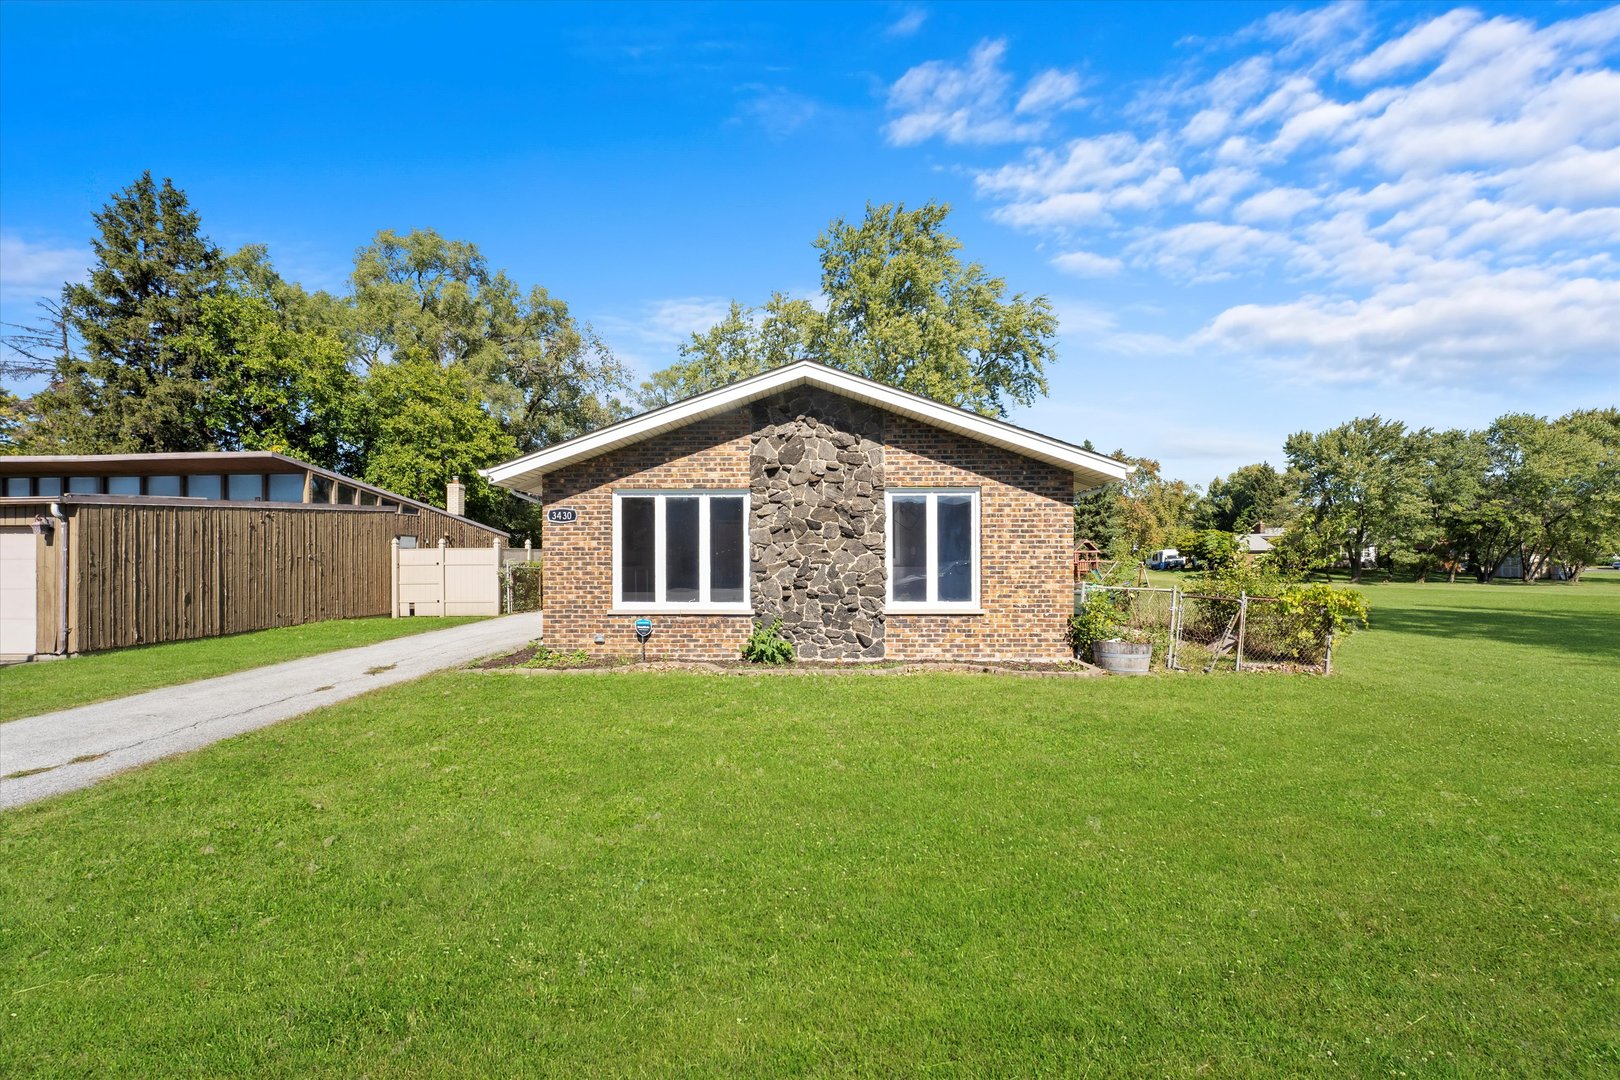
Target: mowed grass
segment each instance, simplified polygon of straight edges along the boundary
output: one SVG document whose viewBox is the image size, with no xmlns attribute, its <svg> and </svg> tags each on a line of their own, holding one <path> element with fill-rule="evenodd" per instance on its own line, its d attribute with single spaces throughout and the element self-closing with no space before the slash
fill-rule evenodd
<svg viewBox="0 0 1620 1080">
<path fill-rule="evenodd" d="M 477 620 L 467 617 L 393 619 L 384 617 L 327 621 L 207 639 L 135 647 L 50 661 L 0 667 L 0 722 L 48 712 L 346 648 L 370 644 Z"/>
<path fill-rule="evenodd" d="M 1268 675 L 1071 680 L 1004 677 L 589 675 L 531 677 L 453 673 L 393 689 L 0 817 L 0 1073 L 328 1076 L 1401 1076 L 1601 1076 L 1620 1068 L 1620 735 L 1620 587 L 1374 586 L 1375 628 L 1338 649 L 1334 678 Z"/>
</svg>

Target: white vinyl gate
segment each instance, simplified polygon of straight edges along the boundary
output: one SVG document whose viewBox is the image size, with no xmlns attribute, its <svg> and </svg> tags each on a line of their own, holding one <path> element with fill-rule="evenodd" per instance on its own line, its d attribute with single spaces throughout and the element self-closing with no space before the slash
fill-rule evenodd
<svg viewBox="0 0 1620 1080">
<path fill-rule="evenodd" d="M 36 539 L 31 529 L 0 528 L 0 655 L 27 657 L 36 651 L 37 579 Z"/>
<path fill-rule="evenodd" d="M 499 541 L 486 548 L 453 548 L 441 545 L 433 548 L 401 549 L 396 541 L 393 547 L 393 617 L 425 616 L 497 615 L 501 613 L 501 545 Z"/>
</svg>

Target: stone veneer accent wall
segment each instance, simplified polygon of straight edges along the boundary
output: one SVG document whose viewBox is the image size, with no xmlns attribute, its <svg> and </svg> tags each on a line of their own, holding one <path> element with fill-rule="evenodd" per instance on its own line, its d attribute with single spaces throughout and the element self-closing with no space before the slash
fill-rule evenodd
<svg viewBox="0 0 1620 1080">
<path fill-rule="evenodd" d="M 885 476 L 889 490 L 910 487 L 976 487 L 980 490 L 982 615 L 888 615 L 886 619 L 887 654 L 890 659 L 1070 661 L 1073 657 L 1064 635 L 1073 604 L 1073 477 L 1069 471 L 898 415 L 890 415 L 885 426 Z"/>
<path fill-rule="evenodd" d="M 886 594 L 883 411 L 823 391 L 806 389 L 768 398 L 753 405 L 754 436 L 750 457 L 751 492 L 750 538 L 753 607 L 762 621 L 779 618 L 802 659 L 882 659 L 885 654 L 884 598 Z"/>
</svg>

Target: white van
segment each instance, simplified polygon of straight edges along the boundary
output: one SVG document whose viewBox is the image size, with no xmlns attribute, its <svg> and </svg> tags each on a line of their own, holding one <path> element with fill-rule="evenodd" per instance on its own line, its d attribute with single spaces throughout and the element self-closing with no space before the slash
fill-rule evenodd
<svg viewBox="0 0 1620 1080">
<path fill-rule="evenodd" d="M 1151 553 L 1147 561 L 1148 568 L 1155 571 L 1174 570 L 1185 569 L 1186 561 L 1179 553 L 1177 549 L 1162 549 Z"/>
</svg>

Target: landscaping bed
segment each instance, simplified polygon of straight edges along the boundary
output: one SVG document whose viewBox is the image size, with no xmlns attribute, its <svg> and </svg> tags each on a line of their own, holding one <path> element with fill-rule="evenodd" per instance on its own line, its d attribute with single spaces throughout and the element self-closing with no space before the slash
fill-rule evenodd
<svg viewBox="0 0 1620 1080">
<path fill-rule="evenodd" d="M 719 661 L 693 661 L 654 656 L 644 661 L 638 656 L 592 656 L 582 653 L 560 653 L 532 643 L 523 649 L 473 664 L 471 670 L 515 674 L 641 674 L 659 672 L 681 672 L 738 675 L 859 675 L 993 674 L 1057 677 L 1090 677 L 1104 674 L 1099 668 L 1079 661 L 1064 663 L 1007 662 L 888 661 L 796 661 L 790 664 L 766 665 L 741 660 Z"/>
</svg>

